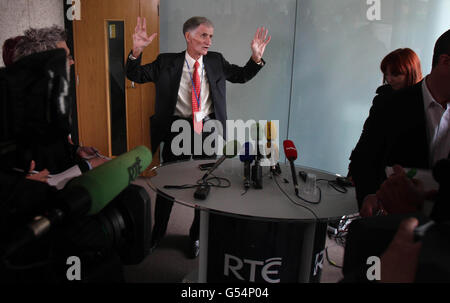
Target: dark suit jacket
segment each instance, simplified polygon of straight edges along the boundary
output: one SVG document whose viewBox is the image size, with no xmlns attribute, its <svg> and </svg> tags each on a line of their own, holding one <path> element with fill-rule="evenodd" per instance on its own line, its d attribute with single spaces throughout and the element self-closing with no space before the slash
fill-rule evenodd
<svg viewBox="0 0 450 303">
<path fill-rule="evenodd" d="M 350 172 L 355 183 L 358 203 L 361 208 L 364 197 L 369 194 L 375 193 L 386 178 L 385 167 L 398 164 L 404 167 L 424 168 L 429 170 L 429 146 L 427 138 L 423 96 L 422 91 L 422 81 L 417 84 L 400 91 L 376 96 L 371 107 L 369 116 L 366 121 L 360 138 L 353 152 L 350 167 Z"/>
<path fill-rule="evenodd" d="M 127 76 L 129 80 L 139 83 L 154 82 L 156 86 L 156 94 L 155 115 L 151 117 L 151 136 L 152 152 L 154 153 L 159 145 L 166 137 L 169 133 L 173 114 L 174 114 L 183 67 L 185 63 L 185 51 L 178 53 L 170 53 L 160 54 L 154 62 L 141 66 L 141 61 L 142 55 L 136 60 L 132 60 L 128 58 L 126 66 Z M 262 67 L 250 59 L 244 67 L 240 67 L 236 65 L 228 63 L 221 54 L 217 52 L 209 52 L 203 59 L 205 68 L 210 87 L 210 93 L 214 107 L 216 119 L 220 121 L 225 130 L 227 117 L 226 108 L 226 80 L 235 83 L 244 83 L 253 78 Z"/>
</svg>

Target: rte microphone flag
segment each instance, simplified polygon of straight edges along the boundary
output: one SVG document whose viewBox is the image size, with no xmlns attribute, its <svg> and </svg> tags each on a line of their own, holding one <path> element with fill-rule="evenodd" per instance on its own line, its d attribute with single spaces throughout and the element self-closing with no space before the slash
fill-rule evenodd
<svg viewBox="0 0 450 303">
<path fill-rule="evenodd" d="M 19 248 L 47 233 L 54 225 L 58 225 L 67 217 L 74 217 L 81 216 L 86 214 L 93 215 L 98 213 L 133 181 L 151 163 L 152 155 L 148 148 L 144 146 L 140 146 L 124 154 L 70 181 L 66 187 L 59 192 L 61 200 L 58 207 L 51 210 L 45 215 L 35 217 L 34 220 L 17 233 L 13 242 L 5 250 L 4 256 L 10 256 Z"/>
<path fill-rule="evenodd" d="M 138 146 L 132 150 L 85 173 L 81 176 L 69 182 L 68 187 L 70 188 L 78 186 L 84 188 L 89 194 L 91 201 L 91 206 L 88 215 L 97 214 L 124 189 L 142 173 L 150 164 L 152 160 L 152 155 L 149 149 L 144 146 Z"/>
<path fill-rule="evenodd" d="M 289 160 L 291 169 L 292 177 L 294 185 L 295 192 L 298 196 L 298 185 L 295 168 L 294 162 L 297 158 L 298 154 L 297 155 L 297 150 L 294 144 L 291 140 L 286 140 L 283 142 L 284 150 L 287 159 Z"/>
</svg>

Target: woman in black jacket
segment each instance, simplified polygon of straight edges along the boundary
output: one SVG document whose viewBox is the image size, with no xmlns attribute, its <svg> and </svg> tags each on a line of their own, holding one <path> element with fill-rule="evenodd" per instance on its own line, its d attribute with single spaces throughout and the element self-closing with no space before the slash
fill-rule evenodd
<svg viewBox="0 0 450 303">
<path fill-rule="evenodd" d="M 390 53 L 381 61 L 380 68 L 383 74 L 383 85 L 376 90 L 377 94 L 374 99 L 370 110 L 369 115 L 364 124 L 361 136 L 357 144 L 351 154 L 349 168 L 348 176 L 351 180 L 353 174 L 352 169 L 352 165 L 355 160 L 365 156 L 359 150 L 359 146 L 364 142 L 371 132 L 371 129 L 376 128 L 378 123 L 383 123 L 382 116 L 386 109 L 386 101 L 390 98 L 384 98 L 388 95 L 405 88 L 413 85 L 423 80 L 420 61 L 416 53 L 412 50 L 408 48 L 401 48 Z M 361 210 L 367 196 L 357 190 L 357 194 L 358 204 Z M 377 190 L 377 187 L 372 190 Z M 371 164 L 376 165 L 376 163 Z"/>
</svg>

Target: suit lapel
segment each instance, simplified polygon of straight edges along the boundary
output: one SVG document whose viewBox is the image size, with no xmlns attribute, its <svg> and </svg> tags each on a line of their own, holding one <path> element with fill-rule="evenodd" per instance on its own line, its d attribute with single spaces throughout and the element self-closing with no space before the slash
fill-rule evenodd
<svg viewBox="0 0 450 303">
<path fill-rule="evenodd" d="M 183 52 L 179 53 L 172 62 L 170 67 L 169 68 L 170 79 L 172 79 L 170 84 L 169 82 L 169 84 L 171 93 L 170 101 L 171 99 L 171 108 L 172 112 L 174 111 L 178 97 L 178 93 L 181 80 L 184 62 L 185 54 L 184 50 Z"/>
<path fill-rule="evenodd" d="M 215 87 L 217 79 L 215 75 L 218 74 L 214 72 L 214 66 L 212 60 L 211 62 L 211 57 L 207 55 L 203 57 L 203 61 L 206 73 L 207 78 L 211 88 L 211 86 L 214 86 Z"/>
</svg>

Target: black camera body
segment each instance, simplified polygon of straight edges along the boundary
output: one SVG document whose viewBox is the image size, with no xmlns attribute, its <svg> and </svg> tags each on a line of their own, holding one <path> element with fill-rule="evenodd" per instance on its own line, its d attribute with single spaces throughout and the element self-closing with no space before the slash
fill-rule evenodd
<svg viewBox="0 0 450 303">
<path fill-rule="evenodd" d="M 2 199 L 2 214 L 0 220 L 0 256 L 1 260 L 0 269 L 0 281 L 9 282 L 54 282 L 59 283 L 68 282 L 66 272 L 69 267 L 67 260 L 73 256 L 79 258 L 81 263 L 82 282 L 123 282 L 123 265 L 139 264 L 148 254 L 150 247 L 151 233 L 151 210 L 150 199 L 145 189 L 136 185 L 130 185 L 123 191 L 100 212 L 93 216 L 83 215 L 66 218 L 61 224 L 54 226 L 44 235 L 19 248 L 10 255 L 5 256 L 5 250 L 13 243 L 21 240 L 16 237 L 36 216 L 44 216 L 59 204 L 65 202 L 60 200 L 61 195 L 45 183 L 26 180 L 12 185 L 13 181 L 21 179 L 1 172 L 0 181 L 4 184 L 12 184 L 7 192 L 3 185 L 0 192 Z"/>
<path fill-rule="evenodd" d="M 55 224 L 39 238 L 26 241 L 17 235 L 29 225 L 38 216 L 45 217 L 54 213 L 64 203 L 78 203 L 72 198 L 65 199 L 64 194 L 65 189 L 59 191 L 45 183 L 28 180 L 25 173 L 19 173 L 13 170 L 17 169 L 27 172 L 30 168 L 31 159 L 36 162 L 36 170 L 48 169 L 52 173 L 58 173 L 79 163 L 73 145 L 69 144 L 68 137 L 71 130 L 71 101 L 67 89 L 69 82 L 66 53 L 62 48 L 26 56 L 7 68 L 0 68 L 0 270 L 0 281 L 13 282 L 67 282 L 68 257 L 79 257 L 81 264 L 82 282 L 121 282 L 123 278 L 123 265 L 139 264 L 149 252 L 151 238 L 151 214 L 150 199 L 145 189 L 136 185 L 129 185 L 100 212 L 95 215 L 86 215 L 87 211 L 70 216 L 66 216 Z"/>
</svg>

